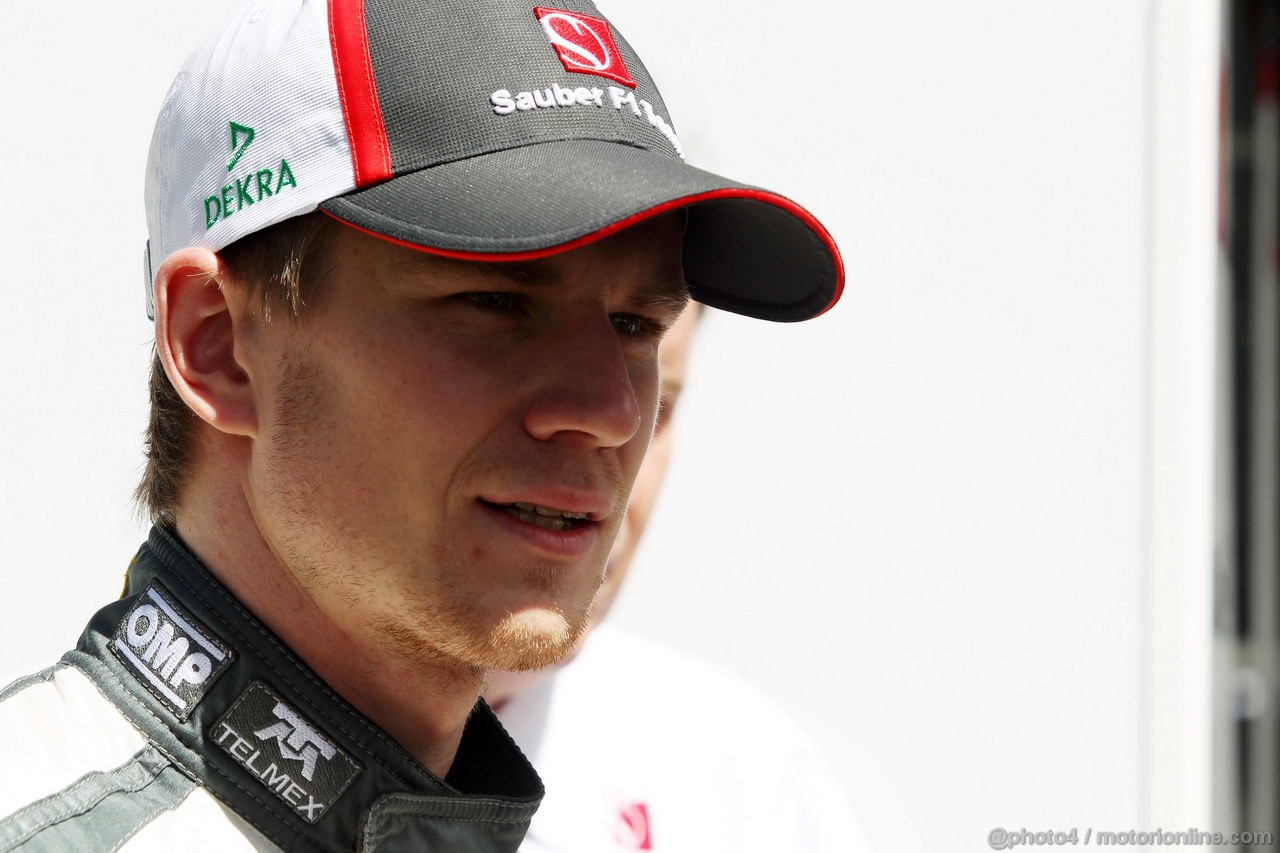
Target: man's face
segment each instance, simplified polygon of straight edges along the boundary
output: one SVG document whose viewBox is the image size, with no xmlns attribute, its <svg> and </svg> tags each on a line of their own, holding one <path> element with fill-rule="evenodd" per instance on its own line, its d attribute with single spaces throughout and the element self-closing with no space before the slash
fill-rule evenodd
<svg viewBox="0 0 1280 853">
<path fill-rule="evenodd" d="M 259 419 L 245 489 L 260 530 L 280 562 L 341 635 L 385 637 L 388 649 L 411 661 L 451 661 L 472 668 L 520 669 L 548 665 L 569 650 L 581 632 L 654 424 L 658 399 L 658 342 L 684 300 L 678 220 L 663 217 L 576 250 L 527 263 L 482 265 L 439 259 L 341 228 L 330 247 L 322 298 L 304 323 L 249 322 L 237 342 L 256 390 Z"/>
</svg>

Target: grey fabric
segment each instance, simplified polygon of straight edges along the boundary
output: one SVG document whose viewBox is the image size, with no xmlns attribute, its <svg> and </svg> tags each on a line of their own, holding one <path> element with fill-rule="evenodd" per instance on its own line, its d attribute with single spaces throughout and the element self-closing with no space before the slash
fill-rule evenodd
<svg viewBox="0 0 1280 853">
<path fill-rule="evenodd" d="M 197 785 L 175 768 L 155 747 L 147 746 L 115 770 L 91 772 L 59 792 L 22 808 L 0 822 L 0 851 L 99 851 L 116 850 L 157 816 L 178 806 Z"/>
<path fill-rule="evenodd" d="M 583 138 L 610 140 L 654 150 L 671 159 L 679 159 L 669 142 L 645 121 L 610 106 L 541 109 L 501 116 L 494 114 L 489 99 L 491 93 L 504 88 L 514 92 L 558 85 L 606 88 L 619 83 L 596 75 L 570 72 L 561 64 L 533 12 L 533 3 L 511 0 L 477 3 L 472 0 L 366 0 L 365 12 L 373 70 L 396 175 L 475 155 L 549 140 Z M 615 28 L 611 33 L 636 84 L 635 96 L 646 100 L 669 121 L 666 108 L 646 69 Z M 547 3 L 546 5 L 598 18 L 602 15 L 590 2 Z"/>
<path fill-rule="evenodd" d="M 737 185 L 701 170 L 684 167 L 640 149 L 600 141 L 564 141 L 514 149 L 428 169 L 323 204 L 324 208 L 344 219 L 400 240 L 456 251 L 504 253 L 523 252 L 551 247 L 596 232 L 617 221 L 650 209 L 669 199 Z"/>
<path fill-rule="evenodd" d="M 62 668 L 63 664 L 55 664 L 39 672 L 21 678 L 13 682 L 0 691 L 0 703 L 27 688 L 51 680 L 56 674 L 58 670 Z"/>
<path fill-rule="evenodd" d="M 537 805 L 491 802 L 479 813 L 472 809 L 460 807 L 455 799 L 403 794 L 382 797 L 370 808 L 364 823 L 359 850 L 363 853 L 380 853 L 392 850 L 439 850 L 451 853 L 515 853 L 521 844 Z M 483 832 L 477 833 L 469 824 L 478 818 L 484 822 Z"/>
</svg>

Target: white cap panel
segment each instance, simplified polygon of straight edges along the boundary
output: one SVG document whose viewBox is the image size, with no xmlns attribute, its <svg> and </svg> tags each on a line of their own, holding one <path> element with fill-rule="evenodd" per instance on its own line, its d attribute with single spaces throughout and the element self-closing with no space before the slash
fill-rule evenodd
<svg viewBox="0 0 1280 853">
<path fill-rule="evenodd" d="M 355 189 L 354 172 L 330 45 L 327 5 L 323 0 L 261 0 L 243 8 L 192 53 L 168 92 L 153 135 L 148 161 L 145 193 L 149 236 L 148 293 L 155 270 L 174 250 L 197 245 L 216 251 L 247 234 L 316 208 L 320 202 Z"/>
</svg>

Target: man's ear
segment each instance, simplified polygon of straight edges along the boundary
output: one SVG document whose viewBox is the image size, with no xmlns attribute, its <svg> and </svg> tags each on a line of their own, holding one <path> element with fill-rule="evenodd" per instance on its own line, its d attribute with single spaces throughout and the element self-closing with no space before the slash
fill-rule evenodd
<svg viewBox="0 0 1280 853">
<path fill-rule="evenodd" d="M 214 252 L 190 246 L 171 254 L 157 271 L 155 283 L 156 333 L 157 352 L 173 387 L 196 415 L 223 433 L 250 437 L 256 433 L 257 420 L 250 376 L 238 361 L 235 343 L 237 325 L 245 321 L 244 305 L 220 286 L 220 262 Z"/>
</svg>

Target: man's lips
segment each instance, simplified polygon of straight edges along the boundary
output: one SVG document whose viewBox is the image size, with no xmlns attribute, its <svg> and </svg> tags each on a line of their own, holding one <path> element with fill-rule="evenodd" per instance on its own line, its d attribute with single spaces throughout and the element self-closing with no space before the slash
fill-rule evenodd
<svg viewBox="0 0 1280 853">
<path fill-rule="evenodd" d="M 480 498 L 481 503 L 498 510 L 505 512 L 523 522 L 551 531 L 562 531 L 594 523 L 587 514 L 557 509 L 531 503 L 523 502 L 504 504 L 496 504 Z"/>
<path fill-rule="evenodd" d="M 607 493 L 599 491 L 588 491 L 549 487 L 537 489 L 530 488 L 485 494 L 478 497 L 480 502 L 505 511 L 530 523 L 537 523 L 541 520 L 565 520 L 575 523 L 595 523 L 607 518 L 612 512 L 613 501 Z"/>
<path fill-rule="evenodd" d="M 583 500 L 560 501 L 561 505 L 548 501 L 544 496 L 542 501 L 524 500 L 520 499 L 501 501 L 485 497 L 476 498 L 476 506 L 497 525 L 497 529 L 506 531 L 527 547 L 531 547 L 544 554 L 559 559 L 580 559 L 598 545 L 603 530 L 601 520 L 610 516 L 598 496 Z"/>
</svg>

